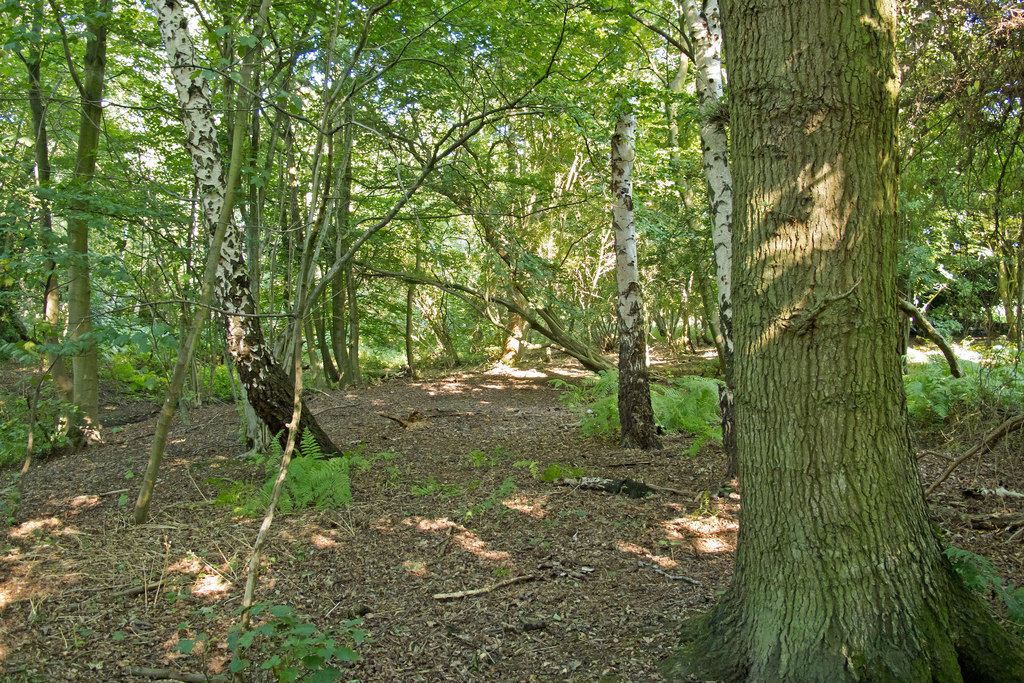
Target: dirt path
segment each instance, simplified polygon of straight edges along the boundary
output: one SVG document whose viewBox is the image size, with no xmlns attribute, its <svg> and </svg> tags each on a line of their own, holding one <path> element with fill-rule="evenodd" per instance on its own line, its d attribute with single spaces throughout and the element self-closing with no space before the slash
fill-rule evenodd
<svg viewBox="0 0 1024 683">
<path fill-rule="evenodd" d="M 336 443 L 360 452 L 369 469 L 352 475 L 353 504 L 345 510 L 307 511 L 277 517 L 258 599 L 298 610 L 323 631 L 359 617 L 370 637 L 342 679 L 365 681 L 655 681 L 657 662 L 671 652 L 679 622 L 708 608 L 729 582 L 737 523 L 737 502 L 712 497 L 722 465 L 717 447 L 705 447 L 695 458 L 679 455 L 691 442 L 682 435 L 669 436 L 661 453 L 624 452 L 612 442 L 580 436 L 577 414 L 559 404 L 551 379 L 578 380 L 584 372 L 568 364 L 456 374 L 421 382 L 393 381 L 356 392 L 311 393 L 309 402 Z M 128 521 L 156 418 L 130 423 L 84 454 L 43 463 L 31 472 L 21 525 L 14 527 L 0 560 L 0 674 L 11 681 L 109 681 L 154 680 L 130 673 L 136 667 L 223 675 L 231 655 L 224 640 L 243 591 L 245 566 L 259 521 L 233 516 L 231 506 L 212 504 L 228 481 L 262 482 L 261 468 L 235 457 L 240 452 L 234 408 L 216 405 L 194 412 L 191 424 L 175 426 L 149 524 L 137 528 Z M 603 476 L 630 477 L 678 490 L 684 495 L 659 495 L 640 500 L 552 485 L 532 476 L 555 463 Z M 480 594 L 440 601 L 435 594 L 486 588 L 521 579 Z M 405 420 L 415 411 L 424 418 L 407 428 L 380 413 Z M 202 640 L 189 654 L 176 651 L 182 640 Z M 248 680 L 272 680 L 266 672 Z"/>
</svg>

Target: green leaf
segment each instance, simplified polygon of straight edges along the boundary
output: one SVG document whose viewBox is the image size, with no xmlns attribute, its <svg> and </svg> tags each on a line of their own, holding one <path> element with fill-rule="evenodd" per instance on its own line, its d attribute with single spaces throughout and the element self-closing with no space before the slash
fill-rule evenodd
<svg viewBox="0 0 1024 683">
<path fill-rule="evenodd" d="M 183 639 L 178 642 L 172 650 L 186 654 L 191 653 L 197 644 L 197 640 L 187 639 Z"/>
<path fill-rule="evenodd" d="M 332 668 L 321 669 L 315 672 L 306 678 L 307 683 L 333 683 L 339 679 L 342 675 L 339 669 L 331 667 Z"/>
<path fill-rule="evenodd" d="M 234 673 L 238 673 L 249 667 L 250 663 L 249 659 L 234 657 L 229 666 L 230 671 Z"/>
</svg>

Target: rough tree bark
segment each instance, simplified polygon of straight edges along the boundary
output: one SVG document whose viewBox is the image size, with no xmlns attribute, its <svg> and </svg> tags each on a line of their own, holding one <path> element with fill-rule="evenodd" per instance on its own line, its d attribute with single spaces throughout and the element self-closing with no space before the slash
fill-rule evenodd
<svg viewBox="0 0 1024 683">
<path fill-rule="evenodd" d="M 231 312 L 226 318 L 228 347 L 252 408 L 275 435 L 285 430 L 291 413 L 293 385 L 272 354 L 271 347 L 265 340 L 252 298 L 248 271 L 245 261 L 245 234 L 232 216 L 223 246 L 217 273 L 216 295 L 223 309 Z M 186 146 L 190 154 L 199 187 L 204 222 L 210 234 L 214 233 L 220 216 L 226 186 L 208 86 L 201 70 L 194 68 L 197 63 L 192 42 L 187 30 L 188 25 L 179 0 L 154 0 L 153 4 L 174 76 L 186 130 Z M 307 407 L 303 404 L 300 430 L 310 429 L 324 454 L 337 454 L 341 452 L 320 427 Z"/>
<path fill-rule="evenodd" d="M 659 449 L 663 446 L 657 436 L 651 400 L 647 361 L 646 326 L 644 318 L 642 291 L 640 287 L 632 190 L 632 173 L 635 157 L 636 118 L 631 114 L 623 112 L 617 120 L 611 142 L 610 171 L 610 193 L 612 197 L 612 222 L 615 244 L 618 297 L 617 313 L 619 337 L 619 363 L 618 406 L 621 431 L 621 444 L 623 448 Z"/>
<path fill-rule="evenodd" d="M 896 0 L 856 0 L 837 6 L 806 0 L 747 3 L 734 0 L 723 9 L 731 82 L 730 102 L 737 215 L 734 225 L 737 436 L 743 503 L 734 577 L 720 604 L 682 629 L 684 645 L 662 668 L 671 680 L 693 672 L 702 680 L 749 681 L 1024 681 L 1024 657 L 1020 642 L 998 626 L 981 600 L 963 585 L 949 564 L 932 529 L 906 434 L 906 411 L 896 346 L 896 106 L 899 84 L 895 60 Z"/>
</svg>

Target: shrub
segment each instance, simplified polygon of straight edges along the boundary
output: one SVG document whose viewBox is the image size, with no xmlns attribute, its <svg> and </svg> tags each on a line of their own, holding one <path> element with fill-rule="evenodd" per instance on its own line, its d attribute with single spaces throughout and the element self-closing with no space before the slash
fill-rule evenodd
<svg viewBox="0 0 1024 683">
<path fill-rule="evenodd" d="M 710 439 L 721 440 L 721 433 L 718 400 L 720 380 L 688 375 L 671 380 L 668 385 L 652 384 L 651 395 L 656 425 L 669 432 L 683 432 L 698 437 L 686 453 L 693 455 Z M 559 398 L 562 402 L 575 407 L 585 407 L 581 421 L 581 431 L 586 435 L 612 436 L 620 431 L 617 394 L 618 388 L 618 374 L 614 371 L 600 373 L 596 378 L 587 378 L 582 385 L 572 385 L 560 380 L 552 381 L 556 387 L 566 389 Z"/>
<path fill-rule="evenodd" d="M 904 381 L 909 414 L 914 418 L 926 422 L 939 422 L 945 419 L 953 409 L 969 406 L 989 405 L 999 410 L 1018 410 L 1024 399 L 1024 373 L 1014 364 L 995 364 L 988 367 L 961 359 L 960 364 L 963 376 L 957 379 L 951 375 L 947 364 L 942 359 L 932 358 L 929 362 L 911 365 Z"/>
<path fill-rule="evenodd" d="M 307 430 L 303 434 L 300 445 L 290 463 L 286 480 L 276 508 L 284 514 L 307 507 L 314 507 L 320 510 L 346 507 L 351 502 L 350 473 L 351 468 L 364 469 L 369 463 L 357 453 L 350 452 L 338 457 L 324 459 L 320 449 L 311 432 Z M 222 479 L 209 480 L 221 488 L 214 504 L 233 505 L 236 513 L 251 516 L 262 515 L 270 501 L 272 490 L 278 474 L 282 450 L 278 439 L 274 439 L 269 455 L 253 455 L 255 462 L 263 466 L 267 477 L 262 487 L 256 491 L 251 485 Z"/>
</svg>

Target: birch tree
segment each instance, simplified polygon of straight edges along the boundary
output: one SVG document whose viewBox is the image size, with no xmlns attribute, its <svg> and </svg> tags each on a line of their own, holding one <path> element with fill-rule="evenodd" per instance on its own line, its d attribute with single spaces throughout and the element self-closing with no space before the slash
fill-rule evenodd
<svg viewBox="0 0 1024 683">
<path fill-rule="evenodd" d="M 728 159 L 728 143 L 725 127 L 728 117 L 725 107 L 724 80 L 722 62 L 722 28 L 718 0 L 704 0 L 701 8 L 696 0 L 684 0 L 682 8 L 694 55 L 695 79 L 699 110 L 699 130 L 704 170 L 708 185 L 717 294 L 723 371 L 726 378 L 719 397 L 722 415 L 723 445 L 729 459 L 728 476 L 736 475 L 735 406 L 733 375 L 732 240 L 733 191 Z"/>
<path fill-rule="evenodd" d="M 619 365 L 618 404 L 622 448 L 661 449 L 661 443 L 657 436 L 651 400 L 647 364 L 646 328 L 638 266 L 632 180 L 635 152 L 636 119 L 630 112 L 618 116 L 611 142 L 610 173 L 610 192 L 612 199 L 612 225 L 615 241 L 617 294 L 617 314 L 619 337 Z"/>
<path fill-rule="evenodd" d="M 228 347 L 253 409 L 275 435 L 285 430 L 291 413 L 293 385 L 277 361 L 264 337 L 251 292 L 249 273 L 245 260 L 245 234 L 228 209 L 224 209 L 227 184 L 222 165 L 208 82 L 200 69 L 196 69 L 197 60 L 182 5 L 176 0 L 154 0 L 153 5 L 174 77 L 176 89 L 183 112 L 187 148 L 191 157 L 201 200 L 203 221 L 210 235 L 215 234 L 219 220 L 229 221 L 218 265 L 216 294 L 225 312 Z M 310 429 L 325 455 L 340 452 L 321 428 L 309 410 L 303 405 L 300 430 Z"/>
</svg>

